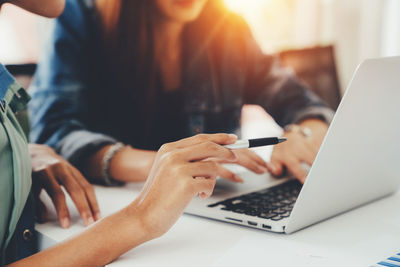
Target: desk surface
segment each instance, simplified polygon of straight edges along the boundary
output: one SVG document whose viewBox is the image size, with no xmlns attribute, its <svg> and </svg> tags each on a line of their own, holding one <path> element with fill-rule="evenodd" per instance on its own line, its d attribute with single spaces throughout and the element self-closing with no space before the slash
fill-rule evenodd
<svg viewBox="0 0 400 267">
<path fill-rule="evenodd" d="M 172 266 L 176 267 L 199 266 L 230 266 L 234 267 L 253 266 L 272 266 L 276 267 L 285 266 L 370 266 L 400 251 L 400 214 L 399 210 L 400 196 L 400 190 L 398 193 L 302 230 L 290 235 L 278 234 L 184 214 L 167 234 L 158 239 L 151 241 L 128 252 L 109 265 L 114 267 L 119 266 Z M 50 222 L 36 225 L 42 249 L 61 241 L 84 230 L 84 226 L 70 198 L 66 196 L 72 217 L 70 229 L 62 229 L 57 221 L 54 208 L 50 205 L 50 201 L 46 194 L 42 194 L 49 211 Z M 131 184 L 121 188 L 108 188 L 96 186 L 96 193 L 103 216 L 107 216 L 130 203 L 140 191 L 142 184 Z M 251 138 L 279 135 L 281 130 L 270 121 L 257 121 L 257 112 L 250 109 L 245 113 L 250 119 L 243 128 L 243 138 Z"/>
<path fill-rule="evenodd" d="M 184 214 L 170 231 L 162 237 L 142 245 L 123 255 L 109 266 L 208 266 L 340 266 L 369 266 L 391 255 L 400 250 L 400 214 L 399 210 L 400 192 L 393 195 L 302 230 L 291 235 L 277 234 L 189 215 Z M 62 229 L 59 225 L 54 211 L 46 194 L 41 194 L 42 198 L 48 207 L 50 221 L 44 224 L 37 224 L 36 228 L 42 241 L 42 248 L 61 241 L 84 230 L 84 226 L 70 199 L 68 201 L 72 217 L 70 229 Z M 125 206 L 132 201 L 139 192 L 141 184 L 131 184 L 121 188 L 108 188 L 97 186 L 95 189 L 103 216 L 108 215 Z"/>
</svg>

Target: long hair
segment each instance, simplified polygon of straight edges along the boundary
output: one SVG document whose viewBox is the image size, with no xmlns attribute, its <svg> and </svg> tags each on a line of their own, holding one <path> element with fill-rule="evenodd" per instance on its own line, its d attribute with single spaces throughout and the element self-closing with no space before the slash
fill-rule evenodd
<svg viewBox="0 0 400 267">
<path fill-rule="evenodd" d="M 97 0 L 97 9 L 101 19 L 104 51 L 107 61 L 112 70 L 113 82 L 125 97 L 131 97 L 136 109 L 140 112 L 141 117 L 146 121 L 151 121 L 156 92 L 158 69 L 157 62 L 154 53 L 154 26 L 153 22 L 156 18 L 157 14 L 154 0 Z M 209 0 L 206 4 L 199 18 L 185 26 L 183 39 L 189 41 L 184 44 L 187 45 L 196 44 L 196 53 L 192 56 L 194 61 L 197 55 L 201 55 L 202 50 L 218 45 L 218 43 L 213 36 L 218 36 L 218 34 L 214 34 L 227 16 L 227 12 L 221 0 Z"/>
</svg>

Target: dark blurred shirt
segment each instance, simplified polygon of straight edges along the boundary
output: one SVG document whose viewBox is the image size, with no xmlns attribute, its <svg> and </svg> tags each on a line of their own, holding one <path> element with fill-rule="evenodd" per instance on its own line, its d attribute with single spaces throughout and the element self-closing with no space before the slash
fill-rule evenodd
<svg viewBox="0 0 400 267">
<path fill-rule="evenodd" d="M 33 99 L 30 104 L 31 138 L 33 142 L 47 144 L 79 168 L 84 159 L 103 145 L 120 141 L 142 149 L 155 149 L 162 143 L 172 141 L 177 138 L 194 135 L 198 133 L 233 132 L 238 133 L 242 106 L 246 104 L 259 104 L 282 126 L 309 118 L 318 118 L 329 123 L 333 116 L 333 112 L 322 101 L 295 78 L 292 73 L 280 67 L 275 57 L 263 54 L 254 39 L 248 27 L 244 22 L 233 24 L 228 22 L 216 23 L 215 29 L 210 29 L 211 36 L 205 40 L 184 43 L 184 47 L 188 48 L 182 79 L 182 95 L 173 106 L 161 104 L 157 112 L 163 113 L 161 109 L 165 109 L 166 113 L 161 115 L 168 117 L 168 112 L 180 113 L 185 123 L 181 124 L 181 117 L 160 123 L 156 134 L 152 135 L 142 129 L 144 115 L 138 113 L 129 97 L 119 95 L 109 80 L 110 72 L 98 46 L 102 41 L 98 34 L 100 23 L 94 7 L 93 0 L 67 0 L 64 12 L 56 21 L 48 44 L 43 57 L 39 64 L 33 85 L 30 89 Z M 210 53 L 208 41 L 216 35 L 220 39 L 218 52 Z M 171 133 L 175 124 L 179 125 L 177 132 Z M 210 64 L 210 56 L 213 60 L 214 65 Z"/>
</svg>

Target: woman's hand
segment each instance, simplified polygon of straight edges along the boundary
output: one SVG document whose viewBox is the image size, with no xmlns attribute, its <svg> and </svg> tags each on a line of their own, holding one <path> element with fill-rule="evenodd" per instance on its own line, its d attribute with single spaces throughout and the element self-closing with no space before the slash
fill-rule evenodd
<svg viewBox="0 0 400 267">
<path fill-rule="evenodd" d="M 227 162 L 235 162 L 237 159 L 234 153 L 220 145 L 231 144 L 236 141 L 236 136 L 225 134 L 213 134 L 211 135 L 199 135 L 171 143 L 163 145 L 158 152 L 152 169 L 145 185 L 140 195 L 130 207 L 135 214 L 139 213 L 143 226 L 151 239 L 159 236 L 166 232 L 175 222 L 180 216 L 191 199 L 198 194 L 203 198 L 210 196 L 213 191 L 218 170 L 217 163 L 208 159 L 212 158 Z"/>
<path fill-rule="evenodd" d="M 283 136 L 287 138 L 287 141 L 276 146 L 275 146 L 271 156 L 271 162 L 267 165 L 269 171 L 276 176 L 281 176 L 284 172 L 284 168 L 286 167 L 288 171 L 294 175 L 300 182 L 304 183 L 307 175 L 307 172 L 303 169 L 302 164 L 312 165 L 318 152 L 319 148 L 328 129 L 328 125 L 320 120 L 314 119 L 306 120 L 299 124 L 300 127 L 308 127 L 311 131 L 311 136 L 307 137 L 299 131 L 295 131 L 285 132 Z"/>
<path fill-rule="evenodd" d="M 232 150 L 236 157 L 237 157 L 237 161 L 234 163 L 244 167 L 257 174 L 262 174 L 268 171 L 268 164 L 259 156 L 254 152 L 248 149 L 242 149 L 238 150 Z M 223 178 L 231 181 L 236 182 L 243 183 L 243 180 L 237 175 L 225 168 L 220 164 L 218 164 L 218 175 Z M 218 162 L 221 163 L 231 163 L 229 162 Z"/>
<path fill-rule="evenodd" d="M 77 169 L 73 167 L 70 163 L 57 154 L 53 149 L 45 145 L 29 144 L 29 148 L 32 161 L 32 172 L 34 193 L 38 200 L 37 211 L 37 216 L 39 221 L 43 221 L 45 216 L 45 205 L 39 200 L 39 195 L 42 189 L 46 191 L 50 197 L 56 209 L 60 223 L 63 228 L 68 228 L 70 224 L 70 218 L 65 196 L 61 186 L 64 187 L 74 202 L 85 224 L 89 225 L 100 219 L 100 212 L 93 188 Z"/>
</svg>

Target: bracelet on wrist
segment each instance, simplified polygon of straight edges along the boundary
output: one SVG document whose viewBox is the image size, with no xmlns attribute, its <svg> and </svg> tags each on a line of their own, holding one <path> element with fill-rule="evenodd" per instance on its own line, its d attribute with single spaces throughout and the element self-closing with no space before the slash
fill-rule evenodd
<svg viewBox="0 0 400 267">
<path fill-rule="evenodd" d="M 312 132 L 310 128 L 302 126 L 300 126 L 296 124 L 289 124 L 284 127 L 284 131 L 287 132 L 293 132 L 298 133 L 305 137 L 306 138 L 311 138 L 312 136 Z"/>
<path fill-rule="evenodd" d="M 110 171 L 110 167 L 112 159 L 114 158 L 116 154 L 124 148 L 126 147 L 123 143 L 119 142 L 111 146 L 105 153 L 102 160 L 102 178 L 105 184 L 108 185 L 116 185 L 122 184 L 121 182 L 117 181 L 111 176 Z"/>
</svg>

